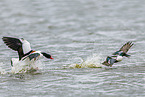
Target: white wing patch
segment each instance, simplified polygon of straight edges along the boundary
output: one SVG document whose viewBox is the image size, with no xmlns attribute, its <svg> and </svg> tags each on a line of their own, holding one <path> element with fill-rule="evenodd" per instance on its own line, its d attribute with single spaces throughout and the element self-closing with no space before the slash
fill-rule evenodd
<svg viewBox="0 0 145 97">
<path fill-rule="evenodd" d="M 27 52 L 31 51 L 30 43 L 26 40 L 22 39 L 20 39 L 22 43 L 22 46 L 24 54 L 29 53 Z"/>
</svg>

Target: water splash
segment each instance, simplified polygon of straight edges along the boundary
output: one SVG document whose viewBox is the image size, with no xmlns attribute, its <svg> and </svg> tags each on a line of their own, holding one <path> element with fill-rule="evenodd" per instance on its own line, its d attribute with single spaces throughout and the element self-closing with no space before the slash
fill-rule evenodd
<svg viewBox="0 0 145 97">
<path fill-rule="evenodd" d="M 31 73 L 37 71 L 39 69 L 43 69 L 44 64 L 39 60 L 34 61 L 30 61 L 27 59 L 24 61 L 19 61 L 19 59 L 17 58 L 12 58 L 12 61 L 13 63 L 11 67 L 11 71 L 7 71 L 4 69 L 0 67 L 0 74 L 6 74 L 13 73 L 11 74 L 24 73 Z M 6 64 L 0 63 L 1 67 L 2 66 Z"/>
<path fill-rule="evenodd" d="M 72 64 L 68 67 L 71 68 L 101 68 L 102 67 L 101 60 L 102 59 L 99 55 L 95 54 L 92 55 L 94 56 L 90 56 L 85 60 L 84 61 L 81 57 L 81 63 L 79 64 Z"/>
<path fill-rule="evenodd" d="M 19 59 L 17 58 L 12 58 L 12 62 L 13 62 L 11 70 L 11 73 L 15 74 L 19 73 L 23 73 L 34 72 L 38 70 L 38 69 L 42 69 L 43 64 L 42 63 L 40 60 L 34 61 L 29 61 L 29 59 L 27 59 L 23 61 L 19 61 Z"/>
</svg>

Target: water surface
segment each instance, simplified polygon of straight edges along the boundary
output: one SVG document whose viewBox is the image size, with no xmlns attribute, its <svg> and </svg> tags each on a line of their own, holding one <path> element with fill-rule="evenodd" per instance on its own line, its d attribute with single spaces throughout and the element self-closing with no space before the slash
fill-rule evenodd
<svg viewBox="0 0 145 97">
<path fill-rule="evenodd" d="M 44 1 L 36 0 L 14 0 L 16 1 L 8 0 L 0 0 L 0 14 L 1 12 L 0 19 L 1 20 L 0 27 L 0 38 L 4 36 L 10 36 L 27 39 L 31 44 L 32 48 L 35 50 L 39 50 L 47 52 L 53 56 L 55 60 L 48 60 L 44 58 L 39 59 L 43 62 L 42 68 L 37 73 L 19 74 L 14 74 L 8 73 L 0 76 L 0 93 L 2 97 L 10 97 L 8 96 L 23 97 L 49 97 L 89 97 L 87 96 L 94 97 L 98 96 L 101 97 L 145 97 L 145 55 L 144 51 L 145 43 L 145 11 L 144 0 L 98 0 L 60 0 L 62 1 L 54 0 L 42 0 Z M 125 58 L 121 63 L 114 64 L 112 68 L 103 67 L 101 68 L 63 68 L 68 67 L 72 64 L 81 64 L 81 59 L 90 60 L 86 58 L 93 58 L 93 55 L 100 57 L 98 64 L 104 60 L 105 60 L 106 56 L 111 55 L 115 51 L 119 49 L 126 41 L 133 41 L 135 45 L 132 47 L 128 53 L 132 55 L 129 59 Z M 4 43 L 0 40 L 0 64 L 2 69 L 6 70 L 6 72 L 10 72 L 10 61 L 12 57 L 17 57 L 17 53 L 13 51 L 6 47 Z"/>
</svg>

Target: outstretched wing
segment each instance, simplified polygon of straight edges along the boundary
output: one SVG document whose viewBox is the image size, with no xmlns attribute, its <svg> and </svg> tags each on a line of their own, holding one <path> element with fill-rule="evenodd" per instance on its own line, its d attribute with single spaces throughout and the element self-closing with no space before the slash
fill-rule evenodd
<svg viewBox="0 0 145 97">
<path fill-rule="evenodd" d="M 120 50 L 120 51 L 124 51 L 122 52 L 127 53 L 130 48 L 134 45 L 133 43 L 129 41 L 130 42 L 128 42 L 121 47 Z"/>
<path fill-rule="evenodd" d="M 4 37 L 2 38 L 4 42 L 7 46 L 13 50 L 18 51 L 19 59 L 20 61 L 23 56 L 24 55 L 22 47 L 22 43 L 19 39 L 10 37 Z"/>
<path fill-rule="evenodd" d="M 8 37 L 4 37 L 2 38 L 4 42 L 7 46 L 13 50 L 18 51 L 21 46 L 22 48 L 22 44 L 20 40 L 16 38 Z"/>
</svg>

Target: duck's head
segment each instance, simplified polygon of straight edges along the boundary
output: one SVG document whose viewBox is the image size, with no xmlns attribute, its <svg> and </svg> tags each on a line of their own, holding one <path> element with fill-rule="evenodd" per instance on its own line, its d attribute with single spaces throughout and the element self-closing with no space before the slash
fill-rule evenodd
<svg viewBox="0 0 145 97">
<path fill-rule="evenodd" d="M 51 58 L 53 57 L 51 55 L 44 52 L 41 52 L 42 55 L 49 59 L 53 59 L 55 58 Z"/>
</svg>

